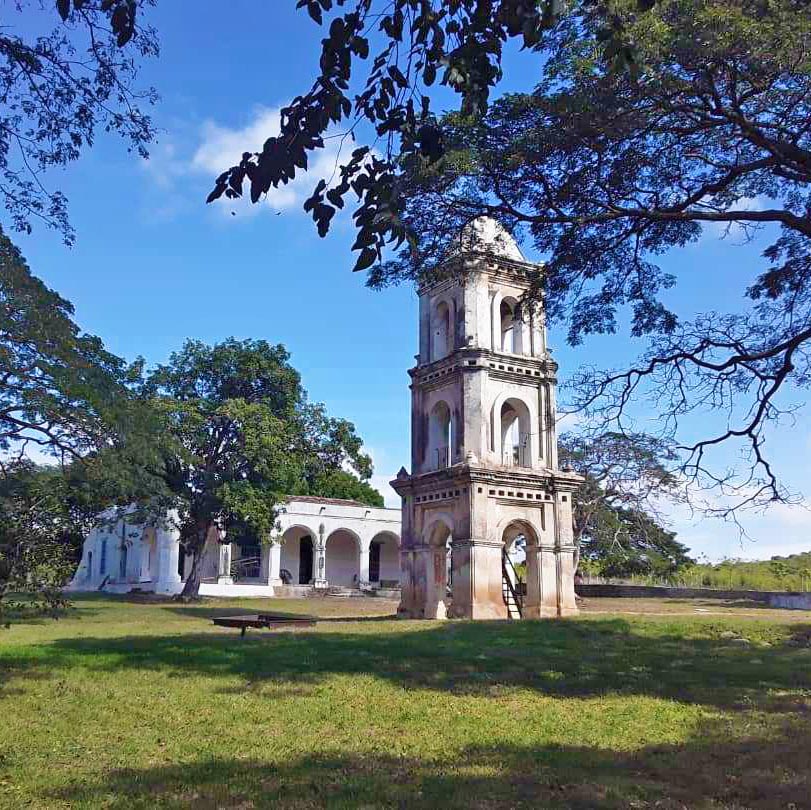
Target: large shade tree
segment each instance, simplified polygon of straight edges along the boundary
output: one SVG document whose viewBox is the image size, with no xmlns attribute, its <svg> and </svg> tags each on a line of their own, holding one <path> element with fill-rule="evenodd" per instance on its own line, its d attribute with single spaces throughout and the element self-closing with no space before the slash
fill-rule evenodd
<svg viewBox="0 0 811 810">
<path fill-rule="evenodd" d="M 666 579 L 691 562 L 687 548 L 675 539 L 675 533 L 668 529 L 663 515 L 670 504 L 685 500 L 684 485 L 669 469 L 673 450 L 664 442 L 648 435 L 606 432 L 598 435 L 568 433 L 562 436 L 559 444 L 560 462 L 584 477 L 576 493 L 573 520 L 577 567 L 609 577 L 624 577 L 636 574 L 648 574 Z"/>
<path fill-rule="evenodd" d="M 73 307 L 33 275 L 19 251 L 0 230 L 0 609 L 10 593 L 24 592 L 38 607 L 53 608 L 59 601 L 58 588 L 72 572 L 77 539 L 102 507 L 125 503 L 143 494 L 142 485 L 151 479 L 136 472 L 138 467 L 104 463 L 124 450 L 154 464 L 159 458 L 154 419 L 137 396 L 141 362 L 129 364 L 107 351 L 97 337 L 83 333 L 73 319 Z"/>
<path fill-rule="evenodd" d="M 97 519 L 101 503 L 93 489 L 85 486 L 82 473 L 76 465 L 37 465 L 26 459 L 6 464 L 0 479 L 0 622 L 17 612 L 45 612 L 53 614 L 67 603 L 61 590 L 81 557 L 82 542 L 86 533 Z"/>
<path fill-rule="evenodd" d="M 48 170 L 75 162 L 85 149 L 93 145 L 99 131 L 117 133 L 125 139 L 129 148 L 144 157 L 156 131 L 145 109 L 157 99 L 154 89 L 139 87 L 137 76 L 140 60 L 158 55 L 156 31 L 144 20 L 152 0 L 18 0 L 4 6 L 0 44 L 0 194 L 7 218 L 7 230 L 30 232 L 37 222 L 58 229 L 69 244 L 74 239 L 64 194 L 50 185 L 53 179 Z"/>
<path fill-rule="evenodd" d="M 371 460 L 361 451 L 361 441 L 349 421 L 329 417 L 322 406 L 309 403 L 285 347 L 261 341 L 230 339 L 214 346 L 191 340 L 148 376 L 145 392 L 164 421 L 166 441 L 163 469 L 156 471 L 175 506 L 181 542 L 193 561 L 184 586 L 183 597 L 197 595 L 207 542 L 232 536 L 268 537 L 275 529 L 277 505 L 287 494 L 318 491 L 321 484 L 342 469 L 349 468 L 364 482 L 372 473 Z"/>
<path fill-rule="evenodd" d="M 378 507 L 384 507 L 384 499 L 381 493 L 368 483 L 349 471 L 341 469 L 331 469 L 316 477 L 312 482 L 307 484 L 306 491 L 301 491 L 293 494 L 309 495 L 355 501 L 371 506 Z"/>
<path fill-rule="evenodd" d="M 569 342 L 577 344 L 592 332 L 615 332 L 628 314 L 631 334 L 648 338 L 649 349 L 636 365 L 604 374 L 592 369 L 582 380 L 580 402 L 623 431 L 632 405 L 647 396 L 659 413 L 664 433 L 677 436 L 686 418 L 709 411 L 727 415 L 723 420 L 693 420 L 700 432 L 682 445 L 681 472 L 705 485 L 737 485 L 740 503 L 761 503 L 786 496 L 764 450 L 764 432 L 787 408 L 788 391 L 808 387 L 811 328 L 811 228 L 809 224 L 811 47 L 811 7 L 791 0 L 674 0 L 552 4 L 503 1 L 358 0 L 336 6 L 326 0 L 298 3 L 326 29 L 316 83 L 283 111 L 281 131 L 217 179 L 211 198 L 241 195 L 246 184 L 254 201 L 307 166 L 307 155 L 322 147 L 329 128 L 347 122 L 354 138 L 374 130 L 343 162 L 330 186 L 325 177 L 306 204 L 323 235 L 337 211 L 357 196 L 357 269 L 370 269 L 372 285 L 430 276 L 461 226 L 475 215 L 490 214 L 527 237 L 547 259 L 543 282 L 549 316 L 566 324 Z M 667 306 L 664 293 L 678 278 L 661 270 L 659 255 L 698 240 L 706 225 L 735 228 L 745 239 L 761 227 L 772 237 L 759 274 L 741 277 L 738 299 L 729 311 L 689 318 Z M 536 53 L 538 84 L 493 102 L 489 98 L 503 76 L 505 44 L 512 40 Z M 707 459 L 717 446 L 736 442 L 748 455 L 742 479 Z M 436 80 L 460 94 L 460 110 L 445 117 L 433 114 L 429 88 Z M 408 244 L 396 261 L 385 261 L 384 247 Z"/>
<path fill-rule="evenodd" d="M 73 306 L 34 276 L 18 250 L 0 230 L 0 470 L 10 462 L 23 460 L 33 449 L 66 463 L 108 446 L 127 433 L 137 415 L 132 387 L 140 378 L 141 362 L 129 364 L 106 350 L 100 338 L 82 332 L 73 319 Z"/>
</svg>

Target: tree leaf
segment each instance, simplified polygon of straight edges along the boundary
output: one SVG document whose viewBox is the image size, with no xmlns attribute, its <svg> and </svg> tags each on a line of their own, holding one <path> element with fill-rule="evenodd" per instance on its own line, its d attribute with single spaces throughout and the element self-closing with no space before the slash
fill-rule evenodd
<svg viewBox="0 0 811 810">
<path fill-rule="evenodd" d="M 377 251 L 371 247 L 364 247 L 360 254 L 353 269 L 354 272 L 359 272 L 369 268 L 369 267 L 373 265 L 377 258 Z"/>
</svg>

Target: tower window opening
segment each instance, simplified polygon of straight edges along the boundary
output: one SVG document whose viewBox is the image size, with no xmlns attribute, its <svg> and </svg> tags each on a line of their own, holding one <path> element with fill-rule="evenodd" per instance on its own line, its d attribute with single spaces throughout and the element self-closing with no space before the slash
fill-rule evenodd
<svg viewBox="0 0 811 810">
<path fill-rule="evenodd" d="M 430 414 L 429 419 L 429 463 L 433 469 L 441 469 L 451 465 L 451 414 L 449 406 L 443 400 L 435 405 Z"/>
<path fill-rule="evenodd" d="M 499 326 L 500 346 L 501 352 L 516 354 L 524 354 L 523 328 L 523 322 L 520 303 L 513 297 L 502 299 L 499 309 Z"/>
<path fill-rule="evenodd" d="M 451 329 L 451 315 L 449 306 L 446 302 L 442 301 L 437 304 L 435 311 L 435 324 L 433 332 L 433 345 L 432 360 L 438 360 L 443 358 L 449 354 L 451 350 L 451 338 L 452 334 Z"/>
<path fill-rule="evenodd" d="M 505 466 L 518 467 L 531 467 L 531 460 L 529 426 L 530 422 L 528 409 L 525 404 L 517 400 L 509 399 L 502 405 L 500 416 L 501 432 L 502 462 Z"/>
</svg>

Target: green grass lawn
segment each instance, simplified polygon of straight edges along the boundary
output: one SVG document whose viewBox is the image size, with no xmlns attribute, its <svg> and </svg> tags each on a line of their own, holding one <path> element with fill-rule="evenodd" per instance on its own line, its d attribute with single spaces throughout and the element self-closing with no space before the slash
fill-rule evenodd
<svg viewBox="0 0 811 810">
<path fill-rule="evenodd" d="M 591 600 L 580 619 L 526 623 L 412 622 L 392 618 L 393 604 L 374 600 L 242 601 L 211 600 L 190 607 L 168 602 L 139 604 L 109 597 L 81 597 L 64 619 L 22 622 L 0 633 L 0 807 L 18 808 L 106 807 L 277 808 L 340 807 L 811 808 L 811 614 L 739 609 L 687 603 L 645 603 L 634 600 Z M 315 628 L 279 632 L 249 631 L 247 637 L 211 626 L 210 617 L 259 609 L 314 613 L 323 618 Z"/>
</svg>

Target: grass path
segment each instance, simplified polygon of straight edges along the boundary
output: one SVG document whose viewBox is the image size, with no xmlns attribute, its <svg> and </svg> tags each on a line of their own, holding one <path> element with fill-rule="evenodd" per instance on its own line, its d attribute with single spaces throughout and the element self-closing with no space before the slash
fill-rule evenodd
<svg viewBox="0 0 811 810">
<path fill-rule="evenodd" d="M 167 603 L 138 604 L 97 596 L 79 598 L 71 615 L 56 622 L 23 622 L 0 634 L 0 808 L 299 808 L 322 807 L 811 808 L 811 614 L 750 610 L 707 604 L 696 614 L 694 603 L 591 600 L 578 620 L 517 623 L 419 622 L 394 620 L 392 604 L 369 600 L 272 601 L 273 610 L 315 613 L 321 618 L 316 628 L 247 634 L 212 627 L 211 616 L 268 609 L 268 601 L 211 600 L 191 607 Z M 630 615 L 621 611 L 641 609 L 665 615 Z"/>
</svg>

